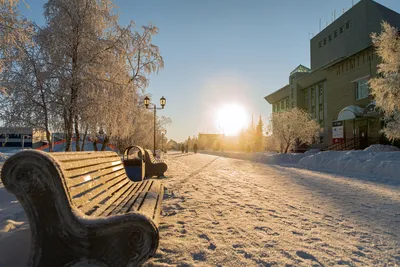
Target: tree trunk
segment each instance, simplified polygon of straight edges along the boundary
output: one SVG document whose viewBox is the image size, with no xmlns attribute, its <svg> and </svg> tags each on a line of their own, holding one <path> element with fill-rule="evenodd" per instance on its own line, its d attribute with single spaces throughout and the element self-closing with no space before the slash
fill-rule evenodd
<svg viewBox="0 0 400 267">
<path fill-rule="evenodd" d="M 86 126 L 82 142 L 81 151 L 84 151 L 84 146 L 86 141 L 88 129 L 88 125 L 86 125 Z"/>
<path fill-rule="evenodd" d="M 94 151 L 98 151 L 97 144 L 97 139 L 96 137 L 93 141 L 93 147 Z"/>
<path fill-rule="evenodd" d="M 71 113 L 67 115 L 66 116 L 66 123 L 65 121 L 66 129 L 66 142 L 65 151 L 67 152 L 71 150 L 71 144 L 73 129 L 73 125 L 72 120 Z"/>
<path fill-rule="evenodd" d="M 79 130 L 78 117 L 76 114 L 74 117 L 74 124 L 76 140 L 75 142 L 76 146 L 76 151 L 80 151 L 80 137 Z"/>
<path fill-rule="evenodd" d="M 53 145 L 50 131 L 47 129 L 47 126 L 46 129 L 46 138 L 49 143 L 49 152 L 53 152 Z"/>
<path fill-rule="evenodd" d="M 106 148 L 109 143 L 109 135 L 105 135 L 105 137 L 103 141 L 102 148 L 101 146 L 101 151 L 105 151 Z"/>
</svg>

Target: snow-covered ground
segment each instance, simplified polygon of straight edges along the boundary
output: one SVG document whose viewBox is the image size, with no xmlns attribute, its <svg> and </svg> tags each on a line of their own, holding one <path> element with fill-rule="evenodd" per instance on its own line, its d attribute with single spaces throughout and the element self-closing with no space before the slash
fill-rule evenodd
<svg viewBox="0 0 400 267">
<path fill-rule="evenodd" d="M 304 153 L 251 153 L 229 152 L 200 152 L 213 155 L 241 159 L 250 160 L 267 164 L 277 165 L 289 167 L 296 167 L 336 173 L 358 174 L 369 175 L 372 177 L 383 176 L 391 180 L 400 180 L 399 171 L 400 173 L 400 149 L 396 147 L 385 145 L 372 145 L 364 150 L 348 151 L 328 151 L 320 152 L 317 150 L 311 150 Z"/>
<path fill-rule="evenodd" d="M 160 245 L 156 256 L 147 262 L 145 266 L 323 266 L 395 266 L 400 265 L 400 183 L 386 184 L 385 180 L 376 179 L 372 180 L 370 176 L 321 173 L 309 170 L 262 164 L 256 162 L 202 154 L 193 154 L 167 153 L 169 169 L 163 181 L 166 188 L 165 198 L 162 207 L 162 215 L 160 227 Z M 29 227 L 25 215 L 18 202 L 0 186 L 0 266 L 24 266 L 29 252 Z"/>
<path fill-rule="evenodd" d="M 155 258 L 149 261 L 145 266 L 286 266 L 336 266 L 340 265 L 357 266 L 395 266 L 400 263 L 400 196 L 399 191 L 400 185 L 387 185 L 377 182 L 370 182 L 367 177 L 334 175 L 293 168 L 262 164 L 253 162 L 201 154 L 190 154 L 168 154 L 168 161 L 170 168 L 167 174 L 168 178 L 163 180 L 168 192 L 163 205 L 163 216 L 161 220 L 161 238 L 160 247 Z"/>
</svg>

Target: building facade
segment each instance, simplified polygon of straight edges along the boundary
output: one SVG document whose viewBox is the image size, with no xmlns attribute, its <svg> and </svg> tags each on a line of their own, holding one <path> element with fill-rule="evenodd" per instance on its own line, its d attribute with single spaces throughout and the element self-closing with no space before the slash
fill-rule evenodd
<svg viewBox="0 0 400 267">
<path fill-rule="evenodd" d="M 34 129 L 29 127 L 0 127 L 0 146 L 5 147 L 16 147 L 33 148 L 37 148 L 43 145 L 43 142 L 46 141 L 46 136 L 45 131 L 39 130 Z"/>
<path fill-rule="evenodd" d="M 381 22 L 386 21 L 395 27 L 400 27 L 400 14 L 393 11 L 371 0 L 362 0 L 354 6 L 310 40 L 310 68 L 300 65 L 289 74 L 289 84 L 269 95 L 264 98 L 272 107 L 272 112 L 278 112 L 297 107 L 304 110 L 321 125 L 322 131 L 319 142 L 323 146 L 352 139 L 358 139 L 362 146 L 375 142 L 381 137 L 382 124 L 379 113 L 375 110 L 368 83 L 369 79 L 377 76 L 377 66 L 380 62 L 374 51 L 371 36 L 372 32 L 381 32 Z"/>
</svg>

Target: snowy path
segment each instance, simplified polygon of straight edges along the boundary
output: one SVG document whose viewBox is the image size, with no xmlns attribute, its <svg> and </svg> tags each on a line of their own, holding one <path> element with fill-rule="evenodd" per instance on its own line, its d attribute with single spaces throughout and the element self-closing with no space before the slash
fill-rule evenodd
<svg viewBox="0 0 400 267">
<path fill-rule="evenodd" d="M 200 154 L 170 154 L 168 158 L 170 169 L 163 181 L 169 191 L 163 204 L 163 214 L 161 226 L 161 241 L 157 256 L 148 262 L 145 266 L 191 266 L 269 266 L 275 264 L 279 266 L 334 266 L 395 266 L 400 264 L 400 185 L 386 185 L 353 178 L 289 168 L 277 167 L 245 161 Z"/>
<path fill-rule="evenodd" d="M 233 159 L 201 154 L 168 154 L 169 171 L 165 174 L 169 177 L 162 180 L 168 190 L 163 203 L 163 211 L 160 228 L 160 244 L 157 254 L 144 266 L 340 266 L 400 266 L 400 184 L 387 185 L 382 182 L 373 182 L 364 177 L 350 178 L 337 175 L 320 173 L 292 168 L 286 168 Z M 23 266 L 29 251 L 29 227 L 25 215 L 18 202 L 2 188 L 0 183 L 0 266 Z"/>
</svg>

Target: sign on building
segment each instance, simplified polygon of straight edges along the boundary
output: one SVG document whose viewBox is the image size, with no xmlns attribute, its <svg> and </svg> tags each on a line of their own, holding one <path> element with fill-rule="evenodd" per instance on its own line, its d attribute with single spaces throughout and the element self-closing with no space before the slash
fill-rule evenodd
<svg viewBox="0 0 400 267">
<path fill-rule="evenodd" d="M 343 141 L 344 137 L 344 130 L 343 121 L 334 121 L 332 124 L 332 135 L 333 143 L 339 143 Z"/>
</svg>

